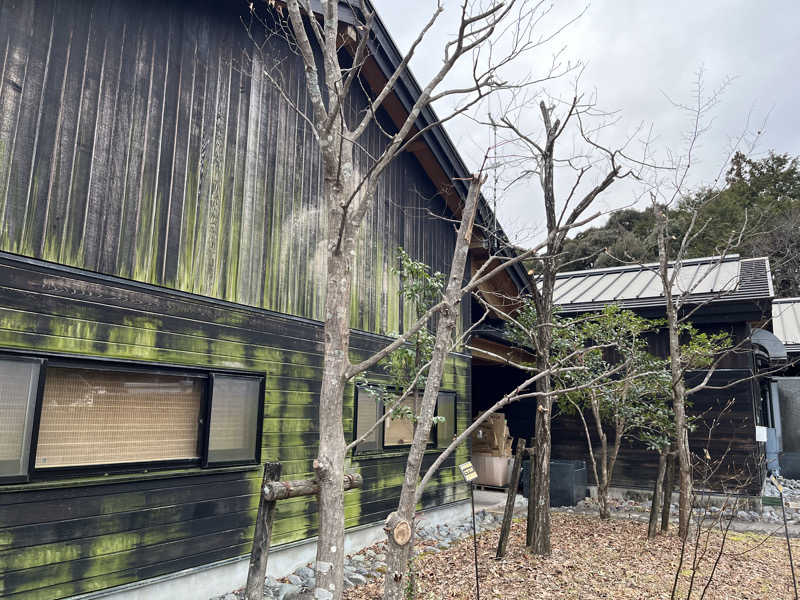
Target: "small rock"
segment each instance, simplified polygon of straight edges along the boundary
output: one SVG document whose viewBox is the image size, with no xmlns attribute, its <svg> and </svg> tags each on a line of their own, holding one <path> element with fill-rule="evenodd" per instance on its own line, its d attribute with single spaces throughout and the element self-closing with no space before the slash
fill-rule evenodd
<svg viewBox="0 0 800 600">
<path fill-rule="evenodd" d="M 351 582 L 356 585 L 362 585 L 366 583 L 367 582 L 366 578 L 361 575 L 357 573 L 353 573 L 348 577 Z"/>
<path fill-rule="evenodd" d="M 276 596 L 277 600 L 296 600 L 300 597 L 301 589 L 299 586 L 289 583 L 284 583 L 278 588 Z"/>
</svg>

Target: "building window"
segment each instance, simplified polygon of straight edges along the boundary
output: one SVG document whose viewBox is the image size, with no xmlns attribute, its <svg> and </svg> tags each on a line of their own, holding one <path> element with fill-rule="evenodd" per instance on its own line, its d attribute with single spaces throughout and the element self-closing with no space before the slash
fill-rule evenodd
<svg viewBox="0 0 800 600">
<path fill-rule="evenodd" d="M 35 402 L 38 392 L 39 373 L 42 365 L 42 361 L 17 359 L 0 360 L 0 479 L 25 480 L 29 469 L 29 449 L 34 420 Z"/>
<path fill-rule="evenodd" d="M 259 418 L 261 402 L 253 402 L 254 398 L 263 398 L 262 387 L 262 378 L 213 374 L 212 379 L 212 396 L 207 464 L 214 463 L 246 462 L 253 459 L 257 445 L 257 437 L 261 429 L 255 426 Z"/>
<path fill-rule="evenodd" d="M 392 450 L 409 446 L 413 440 L 413 398 L 408 398 L 399 406 L 394 408 L 394 414 L 386 417 L 381 426 L 372 428 L 385 410 L 392 407 L 392 402 L 365 388 L 356 388 L 356 399 L 355 438 L 359 438 L 372 429 L 371 433 L 357 446 L 356 453 L 361 454 Z M 446 447 L 455 435 L 455 394 L 451 392 L 440 392 L 437 401 L 436 416 L 442 418 L 432 428 L 430 442 L 438 447 Z"/>
<path fill-rule="evenodd" d="M 392 414 L 386 418 L 383 424 L 384 428 L 383 438 L 384 442 L 384 447 L 399 446 L 408 446 L 413 442 L 414 428 L 414 398 L 406 398 L 404 401 L 392 408 Z M 394 402 L 388 401 L 386 405 L 391 406 Z"/>
<path fill-rule="evenodd" d="M 0 358 L 0 479 L 26 481 L 31 474 L 69 470 L 130 469 L 132 465 L 162 466 L 239 464 L 257 462 L 259 449 L 261 410 L 263 402 L 263 378 L 258 376 L 197 371 L 186 372 L 157 367 L 121 366 L 10 358 Z"/>
</svg>

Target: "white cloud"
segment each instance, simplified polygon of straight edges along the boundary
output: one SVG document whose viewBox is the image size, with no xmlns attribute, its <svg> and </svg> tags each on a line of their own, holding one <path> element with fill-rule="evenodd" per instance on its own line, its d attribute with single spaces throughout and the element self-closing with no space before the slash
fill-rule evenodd
<svg viewBox="0 0 800 600">
<path fill-rule="evenodd" d="M 580 83 L 583 90 L 597 93 L 601 108 L 620 111 L 619 136 L 632 130 L 641 123 L 652 124 L 661 144 L 673 148 L 680 146 L 680 133 L 686 130 L 686 117 L 672 106 L 665 96 L 690 101 L 695 73 L 702 66 L 706 70 L 706 84 L 712 87 L 728 76 L 735 78 L 715 112 L 713 127 L 703 139 L 698 167 L 693 172 L 692 184 L 698 185 L 714 178 L 732 139 L 741 133 L 749 116 L 751 126 L 758 129 L 768 113 L 769 117 L 755 152 L 764 154 L 769 150 L 800 155 L 800 112 L 796 103 L 800 93 L 800 79 L 797 75 L 800 62 L 800 42 L 796 31 L 800 20 L 800 2 L 789 0 L 762 2 L 715 0 L 676 0 L 664 1 L 608 0 L 593 3 L 581 19 L 561 34 L 556 44 L 565 46 L 568 57 L 586 64 Z M 373 0 L 378 12 L 402 52 L 408 47 L 435 6 L 430 0 Z M 443 44 L 452 37 L 458 15 L 458 3 L 445 0 L 445 14 L 410 67 L 423 85 L 439 65 Z M 541 215 L 529 198 L 536 190 L 517 190 L 498 204 L 499 219 L 509 233 L 537 230 Z M 488 133 L 462 120 L 447 127 L 466 164 L 474 166 L 485 150 Z M 555 27 L 583 9 L 584 4 L 574 0 L 558 3 L 544 26 Z M 622 185 L 604 200 L 608 208 L 631 204 L 633 195 Z M 538 68 L 548 57 L 546 51 L 531 57 L 531 68 Z M 453 81 L 468 75 L 463 70 L 454 76 Z"/>
</svg>

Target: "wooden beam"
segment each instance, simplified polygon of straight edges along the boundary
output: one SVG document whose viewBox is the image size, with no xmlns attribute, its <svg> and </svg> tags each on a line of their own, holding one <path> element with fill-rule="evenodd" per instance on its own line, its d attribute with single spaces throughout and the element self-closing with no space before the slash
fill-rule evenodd
<svg viewBox="0 0 800 600">
<path fill-rule="evenodd" d="M 320 489 L 319 484 L 316 479 L 304 479 L 306 480 L 284 481 L 278 481 L 266 483 L 263 488 L 263 497 L 269 501 L 274 501 L 296 497 L 314 495 L 318 494 Z M 349 474 L 344 476 L 343 485 L 345 490 L 360 488 L 363 486 L 363 478 L 361 474 Z"/>
<path fill-rule="evenodd" d="M 512 363 L 523 364 L 531 364 L 536 360 L 534 355 L 517 348 L 513 348 L 507 345 L 476 336 L 472 338 L 469 345 L 473 348 L 473 355 L 496 364 L 508 364 Z"/>
</svg>

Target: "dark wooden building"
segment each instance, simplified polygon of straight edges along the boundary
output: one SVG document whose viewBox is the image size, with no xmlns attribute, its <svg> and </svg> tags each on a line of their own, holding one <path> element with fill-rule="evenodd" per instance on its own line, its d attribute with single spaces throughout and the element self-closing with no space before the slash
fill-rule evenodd
<svg viewBox="0 0 800 600">
<path fill-rule="evenodd" d="M 722 461 L 722 465 L 707 485 L 718 491 L 723 489 L 756 495 L 760 494 L 765 472 L 764 456 L 765 444 L 756 440 L 756 426 L 766 426 L 770 409 L 762 401 L 760 382 L 756 376 L 761 366 L 749 341 L 753 330 L 769 319 L 771 302 L 773 295 L 768 258 L 744 259 L 732 254 L 722 260 L 715 258 L 703 258 L 684 261 L 680 273 L 675 293 L 687 293 L 683 314 L 690 314 L 691 323 L 701 331 L 729 333 L 734 343 L 746 342 L 741 350 L 727 354 L 712 373 L 707 388 L 689 396 L 690 414 L 702 415 L 690 437 L 691 450 L 702 457 L 706 448 L 712 458 Z M 596 311 L 613 302 L 649 319 L 665 317 L 664 300 L 656 265 L 636 265 L 559 274 L 554 293 L 555 302 L 566 315 Z M 634 443 L 623 443 L 612 481 L 613 487 L 652 489 L 657 467 L 657 455 Z M 553 420 L 553 459 L 589 460 L 585 434 L 580 419 L 561 414 Z M 668 339 L 666 329 L 649 337 L 649 349 L 655 356 L 668 356 Z M 687 373 L 688 384 L 701 380 L 708 372 L 696 371 Z M 695 479 L 701 483 L 706 475 L 698 472 Z"/>
<path fill-rule="evenodd" d="M 261 74 L 264 66 L 241 22 L 247 2 L 159 0 L 0 0 L 0 597 L 45 600 L 100 591 L 233 560 L 249 552 L 263 461 L 280 460 L 287 478 L 310 476 L 315 453 L 321 368 L 325 214 L 320 202 L 321 165 L 311 130 Z M 352 300 L 353 358 L 382 347 L 411 317 L 398 298 L 399 280 L 390 270 L 398 246 L 440 271 L 447 272 L 455 234 L 451 223 L 436 217 L 457 214 L 467 171 L 443 130 L 435 128 L 388 169 L 360 236 Z M 364 475 L 364 488 L 346 493 L 345 522 L 350 527 L 381 521 L 396 504 L 405 464 L 402 434 L 380 430 L 372 446 L 355 455 L 350 466 Z M 448 360 L 439 410 L 445 417 L 427 458 L 471 418 L 471 356 L 456 352 Z M 272 543 L 283 544 L 315 535 L 316 501 L 304 498 L 279 503 Z M 454 466 L 469 455 L 465 446 L 447 461 L 423 496 L 423 508 L 454 502 L 467 497 Z M 377 22 L 364 88 L 377 88 L 401 59 L 382 24 Z M 379 119 L 389 131 L 420 92 L 411 75 L 403 77 Z M 301 63 L 276 37 L 266 51 L 280 57 L 298 106 L 307 106 Z M 345 431 L 376 416 L 381 407 L 362 401 L 351 385 L 345 400 Z M 526 286 L 525 271 L 517 270 L 497 279 L 505 294 Z M 375 126 L 361 140 L 373 152 L 385 142 Z M 355 111 L 367 101 L 360 91 L 351 99 Z M 436 118 L 428 110 L 420 118 L 420 130 Z M 469 326 L 470 310 L 464 310 L 459 328 Z M 481 205 L 481 220 L 491 221 L 487 206 Z M 484 259 L 477 244 L 471 260 Z"/>
</svg>

